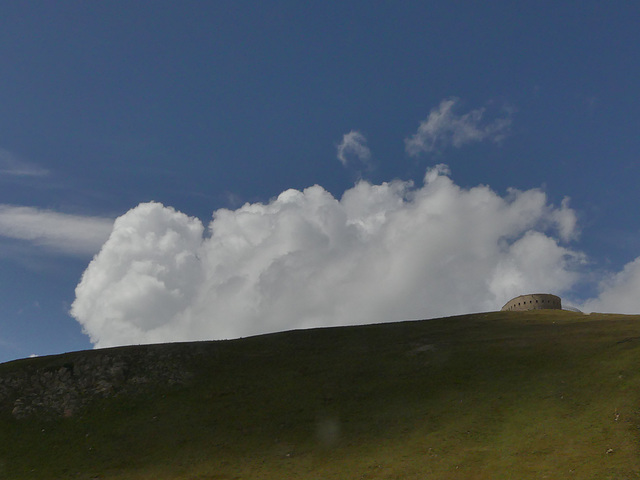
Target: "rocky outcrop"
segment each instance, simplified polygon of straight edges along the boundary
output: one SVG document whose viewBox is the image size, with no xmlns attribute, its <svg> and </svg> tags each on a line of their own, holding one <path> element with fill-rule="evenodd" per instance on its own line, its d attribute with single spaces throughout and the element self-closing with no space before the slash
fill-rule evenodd
<svg viewBox="0 0 640 480">
<path fill-rule="evenodd" d="M 192 376 L 189 367 L 190 361 L 197 351 L 178 344 L 171 344 L 89 351 L 20 361 L 11 369 L 7 363 L 0 372 L 0 413 L 9 413 L 19 420 L 34 415 L 46 417 L 71 416 L 79 414 L 92 400 L 126 394 L 140 394 L 152 388 L 182 384 L 186 383 Z"/>
</svg>

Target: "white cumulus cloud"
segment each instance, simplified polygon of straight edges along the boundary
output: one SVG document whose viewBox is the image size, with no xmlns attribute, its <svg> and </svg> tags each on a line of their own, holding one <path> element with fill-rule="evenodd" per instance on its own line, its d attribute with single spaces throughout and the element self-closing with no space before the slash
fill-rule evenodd
<svg viewBox="0 0 640 480">
<path fill-rule="evenodd" d="M 116 220 L 110 237 L 91 262 L 78 285 L 71 312 L 97 347 L 137 343 L 229 338 L 297 328 L 368 323 L 425 318 L 498 309 L 513 296 L 527 292 L 548 291 L 562 295 L 577 281 L 576 269 L 583 257 L 562 242 L 570 238 L 573 212 L 566 203 L 553 207 L 541 190 L 511 191 L 504 198 L 485 186 L 467 189 L 456 186 L 443 165 L 427 171 L 424 183 L 415 187 L 411 182 L 395 181 L 375 185 L 362 180 L 337 199 L 317 184 L 302 191 L 287 190 L 268 203 L 248 203 L 235 210 L 216 210 L 206 232 L 200 221 L 157 203 L 141 204 Z"/>
<path fill-rule="evenodd" d="M 344 166 L 356 159 L 366 166 L 368 166 L 371 159 L 371 152 L 367 145 L 366 137 L 360 132 L 353 130 L 343 136 L 341 143 L 337 147 L 337 156 L 339 160 Z"/>
<path fill-rule="evenodd" d="M 77 299 L 72 306 L 71 313 L 80 320 L 93 342 L 99 345 L 117 345 L 152 340 L 148 337 L 152 332 L 165 331 L 166 337 L 157 339 L 168 341 L 180 336 L 169 328 L 192 303 L 203 284 L 203 271 L 198 254 L 202 241 L 203 227 L 200 221 L 157 203 L 144 203 L 115 220 L 111 234 L 98 255 L 90 264 L 76 290 Z"/>
<path fill-rule="evenodd" d="M 629 314 L 638 314 L 640 311 L 640 257 L 639 257 L 625 265 L 622 271 L 607 275 L 600 283 L 598 296 L 585 302 L 580 308 L 586 312 L 613 312 Z"/>
<path fill-rule="evenodd" d="M 31 207 L 0 204 L 0 237 L 18 240 L 23 240 L 39 246 L 59 252 L 72 255 L 92 255 L 98 251 L 109 236 L 112 228 L 113 220 L 108 218 L 67 214 Z"/>
<path fill-rule="evenodd" d="M 427 119 L 421 122 L 416 133 L 405 139 L 405 150 L 411 156 L 417 156 L 422 153 L 428 153 L 441 150 L 450 145 L 458 148 L 468 143 L 488 140 L 494 142 L 500 142 L 506 135 L 511 124 L 510 114 L 491 121 L 484 121 L 486 108 L 476 109 L 462 115 L 455 114 L 454 109 L 459 102 L 458 98 L 450 98 L 442 101 L 437 109 L 432 109 Z"/>
</svg>

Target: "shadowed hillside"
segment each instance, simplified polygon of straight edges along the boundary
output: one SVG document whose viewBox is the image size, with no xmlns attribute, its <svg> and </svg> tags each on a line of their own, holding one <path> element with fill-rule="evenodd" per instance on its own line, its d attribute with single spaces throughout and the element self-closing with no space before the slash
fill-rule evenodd
<svg viewBox="0 0 640 480">
<path fill-rule="evenodd" d="M 53 478 L 94 479 L 304 479 L 456 479 L 568 478 L 593 479 L 640 479 L 640 316 L 584 314 L 546 310 L 530 312 L 497 312 L 423 321 L 289 332 L 230 341 L 127 347 L 21 360 L 0 365 L 0 479 Z"/>
</svg>

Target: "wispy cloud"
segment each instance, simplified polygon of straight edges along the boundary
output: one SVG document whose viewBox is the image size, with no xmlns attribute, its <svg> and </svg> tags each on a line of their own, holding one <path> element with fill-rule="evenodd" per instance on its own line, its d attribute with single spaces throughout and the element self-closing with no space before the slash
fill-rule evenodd
<svg viewBox="0 0 640 480">
<path fill-rule="evenodd" d="M 92 255 L 98 252 L 109 236 L 113 223 L 112 219 L 101 217 L 74 215 L 39 209 L 33 207 L 6 205 L 0 204 L 0 237 L 24 241 L 33 245 L 69 255 L 80 256 Z"/>
<path fill-rule="evenodd" d="M 4 149 L 0 149 L 0 176 L 29 177 L 40 177 L 49 175 L 50 171 L 30 162 L 21 159 L 10 151 Z"/>
<path fill-rule="evenodd" d="M 437 109 L 433 109 L 426 120 L 421 122 L 416 133 L 405 139 L 405 150 L 411 156 L 417 156 L 423 153 L 430 153 L 440 151 L 449 146 L 457 148 L 469 143 L 483 141 L 500 142 L 507 134 L 511 124 L 511 116 L 508 111 L 503 117 L 495 118 L 492 122 L 484 119 L 486 109 L 482 108 L 474 110 L 462 115 L 455 114 L 454 109 L 460 101 L 456 98 L 451 98 L 442 101 Z"/>
<path fill-rule="evenodd" d="M 337 157 L 344 167 L 349 163 L 353 163 L 354 158 L 366 166 L 370 168 L 371 152 L 367 145 L 367 139 L 361 132 L 353 130 L 343 136 L 341 143 L 337 145 Z"/>
</svg>

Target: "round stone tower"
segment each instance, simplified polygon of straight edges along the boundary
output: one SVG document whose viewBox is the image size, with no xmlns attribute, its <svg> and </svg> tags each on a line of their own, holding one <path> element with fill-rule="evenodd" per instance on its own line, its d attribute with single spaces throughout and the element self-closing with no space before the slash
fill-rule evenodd
<svg viewBox="0 0 640 480">
<path fill-rule="evenodd" d="M 501 311 L 522 311 L 544 309 L 562 309 L 561 298 L 551 294 L 542 294 L 532 294 L 522 295 L 514 298 L 508 302 L 502 307 Z"/>
</svg>

